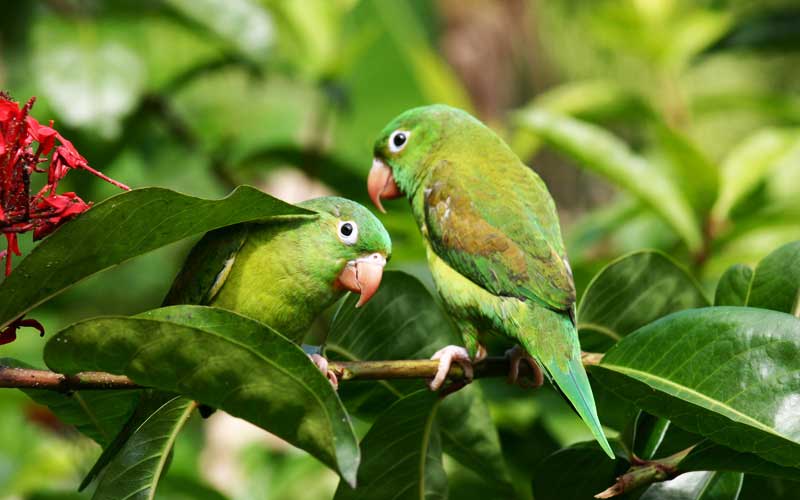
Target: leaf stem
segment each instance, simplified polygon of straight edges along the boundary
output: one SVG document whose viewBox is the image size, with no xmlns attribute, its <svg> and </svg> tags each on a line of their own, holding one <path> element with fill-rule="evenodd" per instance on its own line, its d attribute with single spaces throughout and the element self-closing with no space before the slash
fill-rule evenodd
<svg viewBox="0 0 800 500">
<path fill-rule="evenodd" d="M 65 392 L 80 390 L 104 390 L 137 389 L 142 387 L 126 376 L 100 372 L 82 372 L 72 375 L 66 375 L 44 370 L 0 366 L 0 388 L 38 389 Z M 430 379 L 435 375 L 439 361 L 431 360 L 394 360 L 390 361 L 331 361 L 328 368 L 335 372 L 341 381 L 404 379 Z M 474 365 L 474 378 L 505 377 L 509 371 L 509 360 L 504 357 L 489 357 Z M 448 376 L 450 380 L 457 381 L 464 379 L 463 367 L 455 363 L 451 366 Z M 603 354 L 585 353 L 584 360 L 585 365 L 597 364 Z M 530 368 L 526 363 L 520 363 L 520 377 L 532 375 Z"/>
</svg>

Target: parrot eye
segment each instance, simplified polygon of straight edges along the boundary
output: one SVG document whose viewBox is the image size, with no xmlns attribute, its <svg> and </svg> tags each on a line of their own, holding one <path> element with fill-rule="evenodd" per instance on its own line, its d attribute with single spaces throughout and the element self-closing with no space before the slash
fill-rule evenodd
<svg viewBox="0 0 800 500">
<path fill-rule="evenodd" d="M 351 245 L 355 243 L 357 239 L 358 235 L 358 227 L 356 223 L 352 221 L 346 221 L 344 222 L 340 222 L 338 228 L 338 233 L 339 239 L 347 245 Z"/>
<path fill-rule="evenodd" d="M 389 138 L 389 150 L 393 153 L 398 153 L 404 148 L 407 143 L 410 136 L 410 132 L 406 131 L 398 130 L 393 132 Z"/>
</svg>

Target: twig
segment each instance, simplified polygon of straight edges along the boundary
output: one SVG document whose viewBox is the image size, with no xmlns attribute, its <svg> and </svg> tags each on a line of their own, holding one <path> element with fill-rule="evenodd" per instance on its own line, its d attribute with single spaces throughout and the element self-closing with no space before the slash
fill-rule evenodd
<svg viewBox="0 0 800 500">
<path fill-rule="evenodd" d="M 616 483 L 602 492 L 594 496 L 600 500 L 614 497 L 642 486 L 671 479 L 680 474 L 678 467 L 680 463 L 692 450 L 694 446 L 688 448 L 663 459 L 653 460 L 646 460 L 634 459 L 631 466 L 627 472 L 617 478 Z"/>
<path fill-rule="evenodd" d="M 0 366 L 0 388 L 38 389 L 65 392 L 80 390 L 125 389 L 137 389 L 142 387 L 125 376 L 101 372 L 83 372 L 72 375 L 66 375 L 44 370 L 7 367 Z M 435 375 L 439 361 L 423 360 L 392 360 L 394 361 L 330 362 L 329 368 L 336 373 L 341 381 L 400 379 L 430 379 Z M 474 378 L 501 377 L 507 376 L 509 369 L 508 359 L 503 357 L 489 357 L 474 366 Z M 462 367 L 454 362 L 447 377 L 452 380 L 462 380 L 464 376 Z M 520 376 L 530 376 L 531 372 L 527 363 L 520 363 Z M 585 356 L 585 364 L 595 364 L 598 355 Z"/>
</svg>

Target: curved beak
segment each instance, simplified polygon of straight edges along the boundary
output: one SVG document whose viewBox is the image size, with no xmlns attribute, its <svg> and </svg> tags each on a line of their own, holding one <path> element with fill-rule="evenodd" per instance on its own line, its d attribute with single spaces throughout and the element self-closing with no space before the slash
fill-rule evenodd
<svg viewBox="0 0 800 500">
<path fill-rule="evenodd" d="M 382 213 L 386 212 L 381 203 L 381 199 L 394 199 L 403 195 L 395 182 L 391 168 L 387 166 L 385 162 L 378 158 L 374 158 L 367 182 L 368 192 L 371 199 L 374 204 Z"/>
<path fill-rule="evenodd" d="M 360 307 L 368 301 L 378 290 L 382 277 L 383 269 L 386 263 L 386 258 L 377 252 L 368 256 L 362 257 L 348 262 L 340 274 L 337 280 L 337 286 L 355 293 L 360 293 L 360 298 L 355 307 Z"/>
</svg>

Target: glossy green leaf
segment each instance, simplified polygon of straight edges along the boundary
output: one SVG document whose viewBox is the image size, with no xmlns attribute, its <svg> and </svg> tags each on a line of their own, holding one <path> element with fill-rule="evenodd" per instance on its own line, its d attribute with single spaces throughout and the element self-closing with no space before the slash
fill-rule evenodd
<svg viewBox="0 0 800 500">
<path fill-rule="evenodd" d="M 462 344 L 451 328 L 448 319 L 426 288 L 415 278 L 401 272 L 389 271 L 384 274 L 380 289 L 366 306 L 355 308 L 358 297 L 351 294 L 341 305 L 333 321 L 326 344 L 326 353 L 330 356 L 348 360 L 415 359 L 426 359 L 443 346 L 450 344 Z M 490 418 L 488 407 L 478 387 L 469 386 L 445 398 L 438 412 L 443 446 L 446 453 L 506 491 L 510 491 L 509 478 L 496 429 Z M 422 380 L 393 380 L 377 382 L 349 382 L 340 386 L 340 396 L 350 411 L 368 417 L 376 415 L 402 396 L 427 387 Z"/>
<path fill-rule="evenodd" d="M 785 312 L 800 318 L 800 240 L 782 246 L 763 259 L 755 268 L 747 297 L 747 306 L 762 308 Z"/>
<path fill-rule="evenodd" d="M 797 130 L 789 129 L 765 129 L 757 132 L 750 136 L 729 152 L 722 163 L 719 195 L 712 209 L 712 217 L 720 223 L 726 220 L 734 207 L 744 196 L 748 194 L 770 173 L 771 169 L 781 161 L 786 154 L 790 152 L 800 139 L 800 134 Z"/>
<path fill-rule="evenodd" d="M 689 202 L 669 175 L 642 157 L 633 153 L 625 143 L 600 127 L 541 109 L 528 109 L 518 115 L 517 124 L 530 130 L 549 145 L 573 159 L 581 166 L 604 177 L 634 195 L 657 214 L 675 230 L 692 250 L 699 248 L 702 240 L 698 221 Z"/>
<path fill-rule="evenodd" d="M 715 293 L 714 306 L 743 306 L 747 305 L 747 298 L 753 274 L 753 270 L 750 267 L 743 264 L 737 264 L 727 269 L 724 274 L 720 277 Z"/>
<path fill-rule="evenodd" d="M 175 306 L 156 310 L 136 318 L 98 318 L 78 323 L 63 330 L 46 344 L 44 358 L 50 369 L 63 373 L 96 370 L 126 375 L 142 385 L 181 394 L 249 421 L 304 449 L 341 474 L 347 481 L 354 482 L 359 460 L 359 451 L 349 417 L 330 384 L 299 347 L 265 325 L 228 311 L 200 306 Z"/>
<path fill-rule="evenodd" d="M 679 471 L 694 471 L 711 470 L 748 473 L 796 481 L 800 480 L 800 469 L 793 467 L 782 466 L 764 459 L 752 453 L 744 453 L 736 451 L 708 440 L 703 440 L 697 444 L 678 466 Z"/>
<path fill-rule="evenodd" d="M 0 285 L 0 295 L 5 298 L 0 304 L 0 325 L 4 325 L 78 282 L 100 271 L 142 254 L 190 236 L 204 233 L 213 229 L 242 222 L 264 220 L 281 216 L 310 214 L 306 210 L 289 205 L 251 187 L 245 186 L 238 188 L 223 200 L 208 200 L 191 197 L 161 188 L 138 189 L 111 197 L 62 227 L 38 245 Z"/>
<path fill-rule="evenodd" d="M 169 454 L 176 439 L 195 407 L 195 402 L 177 395 L 162 395 L 145 421 L 138 423 L 133 433 L 104 471 L 92 498 L 94 500 L 114 500 L 122 498 L 133 500 L 154 500 L 158 482 L 166 468 Z"/>
<path fill-rule="evenodd" d="M 645 326 L 625 338 L 608 351 L 599 366 L 593 367 L 592 373 L 602 384 L 652 414 L 671 420 L 673 424 L 741 452 L 754 453 L 767 460 L 786 466 L 800 466 L 800 428 L 797 424 L 795 407 L 800 399 L 800 380 L 793 375 L 800 366 L 800 320 L 787 314 L 760 309 L 733 307 L 713 307 L 678 312 Z"/>
<path fill-rule="evenodd" d="M 670 425 L 669 420 L 651 415 L 645 412 L 640 412 L 637 416 L 634 426 L 635 426 L 631 451 L 638 457 L 644 460 L 654 459 L 656 454 L 666 435 Z"/>
<path fill-rule="evenodd" d="M 624 256 L 608 265 L 595 276 L 582 297 L 577 314 L 579 331 L 583 350 L 593 351 L 605 350 L 631 332 L 663 316 L 680 310 L 706 306 L 708 302 L 696 281 L 681 267 L 664 254 L 653 251 L 641 251 Z"/>
<path fill-rule="evenodd" d="M 594 442 L 582 442 L 560 450 L 544 459 L 541 464 L 534 468 L 532 482 L 534 498 L 538 500 L 590 499 L 596 494 L 604 490 L 614 483 L 617 477 L 626 471 L 629 465 L 625 452 L 620 446 L 618 442 L 612 441 L 612 446 L 617 456 L 617 460 L 610 460 L 603 450 Z"/>
<path fill-rule="evenodd" d="M 743 477 L 742 473 L 728 472 L 699 471 L 682 474 L 672 480 L 651 485 L 638 499 L 642 500 L 737 500 L 742 484 Z"/>
<path fill-rule="evenodd" d="M 447 499 L 447 479 L 442 462 L 442 452 L 436 413 L 441 401 L 438 395 L 426 390 L 421 390 L 404 397 L 393 404 L 377 419 L 361 443 L 363 462 L 358 472 L 357 488 L 353 489 L 341 480 L 334 500 L 376 499 L 419 500 Z"/>
<path fill-rule="evenodd" d="M 104 447 L 112 441 L 122 427 L 135 406 L 139 398 L 140 391 L 124 390 L 104 390 L 74 391 L 67 394 L 45 390 L 26 389 L 22 391 L 35 402 L 48 407 L 63 423 L 74 426 L 78 431 L 92 439 Z M 33 368 L 32 366 L 10 358 L 0 358 L 0 366 L 5 366 L 19 368 Z"/>
</svg>

